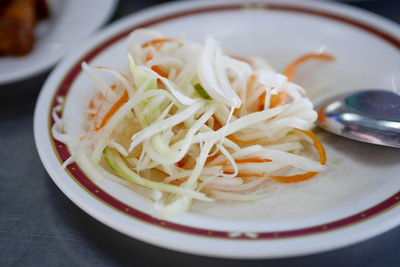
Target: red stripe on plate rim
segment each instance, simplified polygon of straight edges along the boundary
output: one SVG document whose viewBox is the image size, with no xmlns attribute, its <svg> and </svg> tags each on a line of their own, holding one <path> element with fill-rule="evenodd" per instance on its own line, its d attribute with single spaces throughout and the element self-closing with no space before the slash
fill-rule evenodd
<svg viewBox="0 0 400 267">
<path fill-rule="evenodd" d="M 184 233 L 210 237 L 238 239 L 278 239 L 283 238 L 296 237 L 329 231 L 352 225 L 370 218 L 379 214 L 391 208 L 400 203 L 400 191 L 378 204 L 357 214 L 324 224 L 315 226 L 292 230 L 268 232 L 246 233 L 233 233 L 226 231 L 220 231 L 193 227 L 158 219 L 136 209 L 118 200 L 104 191 L 89 179 L 82 171 L 75 162 L 67 166 L 67 170 L 74 179 L 78 183 L 98 199 L 121 212 L 134 218 L 153 225 Z M 49 112 L 50 130 L 54 123 L 50 113 L 58 104 L 57 97 L 65 97 L 70 89 L 74 81 L 81 71 L 81 63 L 84 61 L 88 63 L 92 60 L 105 49 L 128 35 L 134 29 L 146 27 L 177 18 L 202 13 L 234 10 L 252 7 L 253 6 L 248 4 L 244 5 L 232 5 L 208 7 L 189 10 L 172 14 L 142 23 L 131 27 L 123 32 L 117 33 L 94 48 L 81 58 L 75 64 L 68 72 L 56 91 Z M 400 41 L 396 38 L 380 30 L 350 18 L 327 12 L 303 7 L 280 4 L 254 4 L 254 7 L 272 10 L 302 13 L 327 18 L 345 23 L 370 33 L 389 43 L 400 50 Z M 64 162 L 70 155 L 69 151 L 66 145 L 54 139 L 50 131 L 51 141 L 60 160 Z"/>
</svg>

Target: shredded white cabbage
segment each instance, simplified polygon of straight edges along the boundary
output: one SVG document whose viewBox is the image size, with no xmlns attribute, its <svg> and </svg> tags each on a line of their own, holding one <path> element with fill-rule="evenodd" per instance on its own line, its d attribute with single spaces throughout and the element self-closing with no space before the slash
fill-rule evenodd
<svg viewBox="0 0 400 267">
<path fill-rule="evenodd" d="M 54 137 L 70 146 L 74 147 L 73 156 L 66 164 L 74 160 L 90 175 L 101 175 L 115 179 L 124 179 L 123 184 L 135 183 L 154 190 L 158 206 L 162 203 L 158 216 L 167 217 L 183 213 L 188 210 L 193 199 L 205 201 L 222 200 L 252 201 L 265 197 L 261 189 L 273 179 L 286 182 L 289 173 L 297 173 L 296 179 L 306 172 L 320 172 L 325 168 L 318 142 L 303 131 L 311 128 L 317 116 L 310 101 L 305 97 L 303 88 L 288 81 L 287 77 L 274 71 L 265 61 L 259 58 L 246 60 L 224 55 L 217 41 L 208 36 L 203 45 L 179 39 L 163 38 L 160 33 L 144 29 L 133 31 L 128 41 L 129 72 L 122 72 L 104 67 L 94 68 L 83 62 L 82 67 L 87 76 L 92 80 L 97 92 L 89 104 L 85 134 L 81 139 L 73 138 L 63 131 L 63 123 L 56 113 L 60 111 L 60 105 L 53 110 L 54 125 L 52 131 Z M 321 162 L 302 155 L 313 143 L 321 155 Z M 106 83 L 111 79 L 113 84 Z"/>
</svg>

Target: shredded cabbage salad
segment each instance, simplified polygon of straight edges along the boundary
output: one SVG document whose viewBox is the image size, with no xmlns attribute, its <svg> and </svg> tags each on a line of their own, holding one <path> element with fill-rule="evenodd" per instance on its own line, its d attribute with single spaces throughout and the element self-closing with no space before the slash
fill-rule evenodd
<svg viewBox="0 0 400 267">
<path fill-rule="evenodd" d="M 317 117 L 312 104 L 304 95 L 304 90 L 290 81 L 297 65 L 310 58 L 333 59 L 327 54 L 308 54 L 289 65 L 284 74 L 277 73 L 262 58 L 244 59 L 224 54 L 218 42 L 209 36 L 202 44 L 179 39 L 165 38 L 159 33 L 146 29 L 140 29 L 131 33 L 128 39 L 128 56 L 129 70 L 120 71 L 104 67 L 93 67 L 83 63 L 81 67 L 94 84 L 95 92 L 88 105 L 84 136 L 74 137 L 63 131 L 63 121 L 53 112 L 55 123 L 52 130 L 54 137 L 72 147 L 72 157 L 63 164 L 66 165 L 75 160 L 88 176 L 99 175 L 119 181 L 125 185 L 133 183 L 153 190 L 158 209 L 157 216 L 164 218 L 187 212 L 193 200 L 206 201 L 224 200 L 251 201 L 265 197 L 261 190 L 272 181 L 288 183 L 301 181 L 310 178 L 325 169 L 325 153 L 321 144 L 310 130 Z M 314 147 L 320 156 L 305 153 Z"/>
</svg>

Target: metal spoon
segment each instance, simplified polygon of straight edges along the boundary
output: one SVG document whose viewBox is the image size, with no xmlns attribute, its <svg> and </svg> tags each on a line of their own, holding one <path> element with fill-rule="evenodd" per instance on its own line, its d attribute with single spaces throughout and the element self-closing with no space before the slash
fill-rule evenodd
<svg viewBox="0 0 400 267">
<path fill-rule="evenodd" d="M 381 145 L 400 148 L 400 94 L 384 90 L 365 90 L 347 94 L 343 94 L 329 99 L 320 105 L 318 109 L 318 114 L 317 125 L 326 130 L 342 136 L 364 142 Z"/>
</svg>

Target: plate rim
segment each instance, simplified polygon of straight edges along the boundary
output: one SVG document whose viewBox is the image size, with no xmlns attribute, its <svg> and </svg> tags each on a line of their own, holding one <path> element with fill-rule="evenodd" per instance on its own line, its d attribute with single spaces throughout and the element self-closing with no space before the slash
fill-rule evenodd
<svg viewBox="0 0 400 267">
<path fill-rule="evenodd" d="M 91 50 L 95 49 L 102 45 L 95 44 L 100 40 L 109 39 L 111 38 L 109 37 L 118 35 L 137 24 L 138 23 L 131 22 L 139 19 L 147 14 L 156 13 L 169 8 L 170 10 L 177 6 L 181 7 L 183 10 L 187 7 L 195 9 L 209 5 L 209 1 L 202 1 L 200 6 L 198 2 L 174 3 L 169 3 L 141 11 L 112 24 L 104 30 L 98 33 L 95 37 L 80 47 L 79 51 L 77 51 L 70 58 L 81 59 L 83 58 L 82 54 L 84 54 Z M 38 123 L 37 122 L 39 114 L 38 109 L 40 102 L 43 98 L 44 93 L 51 83 L 52 80 L 57 80 L 61 81 L 56 74 L 58 74 L 64 78 L 71 72 L 71 66 L 77 65 L 71 60 L 63 60 L 50 76 L 43 87 L 43 89 L 38 99 L 35 111 L 34 129 L 36 146 L 43 163 L 50 174 L 57 175 L 48 169 L 53 169 L 45 164 L 47 161 L 41 147 L 37 128 Z M 74 203 L 101 222 L 106 224 L 112 228 L 133 237 L 141 238 L 131 233 L 127 233 L 111 223 L 107 223 L 94 212 L 90 210 L 81 203 L 76 203 L 79 201 L 74 201 L 74 196 L 69 196 L 72 192 L 65 192 L 66 190 L 59 185 L 54 177 L 50 175 L 53 180 L 57 185 Z M 351 242 L 344 242 L 347 244 L 337 244 L 338 247 L 360 241 L 371 237 L 394 227 L 400 223 L 400 218 L 397 223 L 393 223 L 390 228 L 382 229 L 379 231 L 370 231 L 370 235 L 365 237 L 360 238 Z M 172 248 L 182 251 L 203 255 L 210 255 L 210 253 L 199 253 L 186 247 L 179 248 Z M 286 254 L 284 255 L 301 255 L 324 251 L 323 247 L 312 251 L 303 251 L 302 253 Z M 216 252 L 212 256 L 246 258 L 246 255 L 239 255 L 235 254 L 229 255 L 222 255 Z M 307 7 L 307 4 L 290 1 L 280 1 L 279 3 L 287 4 L 288 3 L 302 7 Z M 326 3 L 321 6 L 342 6 L 343 9 L 345 5 Z M 152 243 L 156 245 L 160 245 L 159 242 L 155 243 L 142 236 L 142 240 Z M 278 1 L 253 1 L 251 2 L 264 3 L 275 3 Z M 210 3 L 217 5 L 226 4 L 224 0 L 223 2 L 214 1 Z M 264 252 L 263 255 L 253 255 L 247 257 L 252 258 L 265 257 Z M 66 66 L 70 66 L 69 71 L 62 70 L 61 66 Z M 325 248 L 325 250 L 331 249 L 336 247 L 331 245 Z M 379 16 L 372 14 L 376 19 L 380 20 Z M 392 197 L 399 197 L 400 191 Z M 355 10 L 359 12 L 364 14 L 364 10 Z M 163 246 L 171 249 L 170 245 L 163 245 Z M 231 1 L 231 3 L 238 3 L 241 1 Z M 269 255 L 266 257 L 274 257 L 274 255 Z M 167 15 L 171 13 L 166 12 Z M 65 71 L 64 75 L 61 74 Z M 399 31 L 398 27 L 396 30 Z"/>
</svg>

